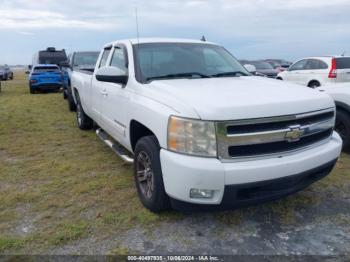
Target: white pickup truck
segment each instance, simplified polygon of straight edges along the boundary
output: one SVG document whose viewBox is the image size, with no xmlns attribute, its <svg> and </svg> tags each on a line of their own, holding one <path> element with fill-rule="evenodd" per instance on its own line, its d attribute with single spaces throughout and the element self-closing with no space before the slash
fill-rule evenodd
<svg viewBox="0 0 350 262">
<path fill-rule="evenodd" d="M 340 154 L 342 145 L 341 137 L 333 131 L 335 120 L 335 105 L 331 97 L 320 92 L 284 82 L 252 76 L 231 54 L 222 47 L 209 42 L 175 39 L 138 39 L 118 41 L 105 45 L 100 54 L 94 72 L 74 72 L 72 79 L 73 94 L 77 107 L 77 125 L 84 130 L 98 126 L 97 134 L 123 159 L 134 164 L 134 176 L 139 197 L 144 206 L 157 213 L 170 207 L 184 209 L 189 208 L 234 207 L 271 200 L 299 191 L 330 173 Z"/>
</svg>

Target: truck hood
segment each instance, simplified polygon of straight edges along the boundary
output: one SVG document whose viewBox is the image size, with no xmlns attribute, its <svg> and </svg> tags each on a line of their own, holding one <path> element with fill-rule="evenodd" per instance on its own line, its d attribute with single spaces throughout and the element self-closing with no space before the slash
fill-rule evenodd
<svg viewBox="0 0 350 262">
<path fill-rule="evenodd" d="M 198 115 L 198 117 L 204 120 L 230 120 L 256 118 L 296 114 L 314 111 L 334 107 L 333 99 L 328 95 L 312 89 L 297 85 L 284 82 L 277 80 L 251 76 L 249 77 L 240 77 L 201 79 L 178 79 L 154 81 L 150 83 L 151 88 L 155 92 L 153 98 L 161 102 L 179 100 L 171 106 L 175 108 L 179 104 L 185 104 L 193 109 Z M 178 112 L 183 112 L 179 108 Z"/>
</svg>

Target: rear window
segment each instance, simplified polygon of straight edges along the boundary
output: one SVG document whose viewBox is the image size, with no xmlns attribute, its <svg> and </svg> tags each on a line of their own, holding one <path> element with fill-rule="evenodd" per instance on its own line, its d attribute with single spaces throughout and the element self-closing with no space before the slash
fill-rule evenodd
<svg viewBox="0 0 350 262">
<path fill-rule="evenodd" d="M 91 66 L 89 67 L 95 66 L 97 60 L 99 55 L 99 52 L 85 52 L 83 53 L 76 53 L 74 56 L 74 65 L 72 66 Z"/>
<path fill-rule="evenodd" d="M 336 68 L 339 69 L 350 69 L 350 57 L 344 57 L 340 58 L 336 58 L 335 61 L 336 59 Z"/>
<path fill-rule="evenodd" d="M 37 61 L 41 64 L 59 64 L 59 63 L 67 60 L 67 56 L 65 51 L 56 51 L 52 52 L 48 51 L 40 51 L 39 54 L 39 61 Z"/>
<path fill-rule="evenodd" d="M 36 67 L 34 68 L 34 72 L 58 72 L 61 70 L 57 67 L 47 66 L 45 67 Z"/>
</svg>

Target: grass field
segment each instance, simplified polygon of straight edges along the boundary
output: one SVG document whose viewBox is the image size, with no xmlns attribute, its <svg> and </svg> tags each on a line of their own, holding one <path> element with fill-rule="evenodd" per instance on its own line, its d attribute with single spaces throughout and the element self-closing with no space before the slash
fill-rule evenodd
<svg viewBox="0 0 350 262">
<path fill-rule="evenodd" d="M 132 168 L 121 161 L 97 138 L 94 132 L 83 132 L 76 127 L 75 114 L 68 111 L 67 104 L 60 93 L 29 95 L 25 73 L 20 72 L 15 74 L 15 80 L 3 82 L 0 97 L 0 253 L 9 254 L 40 254 L 93 238 L 98 246 L 99 241 L 110 240 L 108 248 L 102 249 L 104 253 L 123 253 L 140 250 L 128 243 L 116 241 L 117 236 L 140 226 L 145 234 L 151 234 L 158 225 L 164 224 L 178 226 L 180 221 L 186 221 L 190 217 L 193 224 L 201 214 L 181 214 L 175 211 L 158 215 L 151 213 L 142 207 L 137 197 L 132 175 Z M 332 175 L 303 192 L 285 199 L 258 207 L 254 207 L 228 212 L 218 212 L 209 214 L 211 223 L 220 223 L 225 231 L 239 224 L 250 214 L 264 211 L 263 223 L 275 221 L 284 225 L 298 225 L 299 219 L 295 211 L 314 209 L 323 201 L 331 199 L 350 199 L 350 159 L 348 155 L 343 155 Z M 349 205 L 343 210 L 317 217 L 317 219 L 331 220 L 349 230 Z M 84 254 L 84 247 L 76 251 Z"/>
</svg>

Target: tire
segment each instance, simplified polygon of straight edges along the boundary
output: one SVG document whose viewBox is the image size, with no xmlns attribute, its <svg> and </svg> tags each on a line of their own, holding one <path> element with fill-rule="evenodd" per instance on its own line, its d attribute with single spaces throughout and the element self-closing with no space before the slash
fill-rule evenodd
<svg viewBox="0 0 350 262">
<path fill-rule="evenodd" d="M 29 90 L 30 94 L 35 94 L 35 91 L 31 85 L 29 85 Z"/>
<path fill-rule="evenodd" d="M 341 137 L 343 141 L 343 150 L 349 152 L 350 152 L 350 114 L 345 111 L 341 109 L 337 109 L 336 119 L 335 130 L 338 132 Z"/>
<path fill-rule="evenodd" d="M 66 94 L 67 90 L 63 89 L 63 99 L 66 100 L 67 98 L 67 92 Z"/>
<path fill-rule="evenodd" d="M 93 127 L 93 120 L 85 113 L 81 104 L 80 99 L 78 99 L 77 106 L 76 116 L 78 127 L 82 130 L 91 130 Z"/>
<path fill-rule="evenodd" d="M 311 81 L 308 85 L 308 87 L 309 87 L 314 89 L 319 87 L 322 85 L 317 81 Z"/>
<path fill-rule="evenodd" d="M 14 78 L 14 74 L 12 72 L 10 79 L 11 80 L 15 79 Z"/>
<path fill-rule="evenodd" d="M 165 192 L 160 161 L 160 147 L 155 136 L 147 136 L 140 139 L 139 140 L 136 145 L 134 155 L 134 177 L 137 190 L 140 200 L 145 207 L 151 211 L 156 213 L 170 209 L 170 201 L 168 196 Z"/>
<path fill-rule="evenodd" d="M 73 112 L 76 111 L 76 107 L 77 107 L 74 100 L 73 95 L 67 91 L 67 98 L 68 106 L 69 110 Z"/>
</svg>

